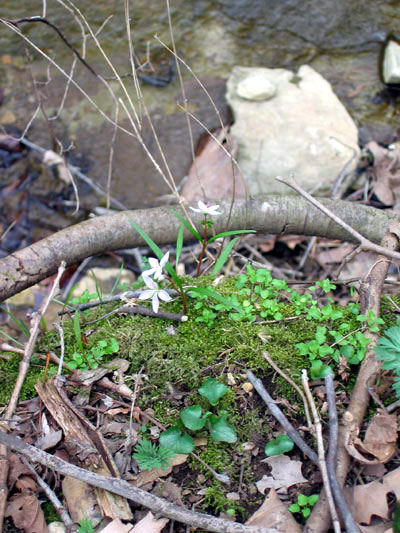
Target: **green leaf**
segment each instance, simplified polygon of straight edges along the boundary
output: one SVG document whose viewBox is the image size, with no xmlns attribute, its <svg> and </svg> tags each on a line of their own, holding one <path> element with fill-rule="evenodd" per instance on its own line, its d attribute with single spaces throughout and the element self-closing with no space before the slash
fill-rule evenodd
<svg viewBox="0 0 400 533">
<path fill-rule="evenodd" d="M 290 505 L 288 509 L 290 512 L 295 513 L 300 512 L 300 506 L 297 504 L 294 504 Z"/>
<path fill-rule="evenodd" d="M 183 225 L 181 224 L 178 231 L 176 245 L 176 257 L 175 261 L 176 263 L 176 267 L 178 266 L 179 260 L 183 245 Z"/>
<path fill-rule="evenodd" d="M 176 453 L 184 454 L 188 454 L 192 452 L 194 448 L 194 442 L 191 436 L 186 433 L 186 432 L 182 434 L 181 430 L 176 426 L 172 426 L 167 430 L 163 432 L 160 436 L 160 444 L 165 447 Z"/>
<path fill-rule="evenodd" d="M 294 443 L 291 438 L 287 435 L 279 435 L 275 440 L 271 441 L 266 445 L 265 450 L 265 454 L 270 457 L 271 456 L 276 456 L 292 450 L 294 446 Z"/>
<path fill-rule="evenodd" d="M 16 325 L 20 330 L 25 337 L 25 338 L 29 339 L 30 337 L 30 333 L 29 328 L 25 323 L 23 320 L 17 318 L 13 313 L 8 310 L 4 306 L 0 305 L 0 309 L 4 312 L 9 315 Z M 12 339 L 12 336 L 8 338 Z"/>
<path fill-rule="evenodd" d="M 228 309 L 233 308 L 241 314 L 243 314 L 243 310 L 238 306 L 234 304 L 232 300 L 224 297 L 220 294 L 212 289 L 203 287 L 189 287 L 186 292 L 191 293 L 197 294 L 201 296 L 210 298 L 215 300 L 225 305 Z"/>
<path fill-rule="evenodd" d="M 298 497 L 298 502 L 299 506 L 303 507 L 309 504 L 308 498 L 309 497 L 303 494 L 299 494 Z"/>
<path fill-rule="evenodd" d="M 216 240 L 216 239 L 234 235 L 245 234 L 256 233 L 256 230 L 231 230 L 223 232 L 222 232 L 212 237 L 208 240 L 208 243 L 210 243 Z"/>
<path fill-rule="evenodd" d="M 232 443 L 236 442 L 237 438 L 236 432 L 232 425 L 227 422 L 226 419 L 227 415 L 222 415 L 219 417 L 214 416 L 216 415 L 211 415 L 208 420 L 210 434 L 214 441 L 219 442 L 225 442 Z"/>
<path fill-rule="evenodd" d="M 207 412 L 202 416 L 202 410 L 199 405 L 195 405 L 186 408 L 180 412 L 180 417 L 184 425 L 190 430 L 195 431 L 202 429 L 205 425 L 207 420 L 211 413 Z"/>
<path fill-rule="evenodd" d="M 217 405 L 218 400 L 224 396 L 228 389 L 226 385 L 220 382 L 213 378 L 208 378 L 198 390 L 200 394 L 208 399 L 209 403 L 213 406 Z"/>
<path fill-rule="evenodd" d="M 135 229 L 147 244 L 156 256 L 160 261 L 164 254 L 158 246 L 135 222 L 130 219 L 128 219 L 133 228 Z M 175 282 L 182 291 L 182 285 L 181 281 L 179 277 L 176 273 L 169 261 L 165 264 L 165 267 L 171 277 Z"/>
<path fill-rule="evenodd" d="M 135 452 L 133 455 L 142 470 L 151 470 L 154 468 L 165 470 L 170 464 L 169 459 L 175 456 L 175 453 L 166 447 L 162 446 L 158 447 L 153 443 L 147 439 L 143 438 L 138 443 L 135 448 Z"/>
<path fill-rule="evenodd" d="M 304 508 L 303 507 L 302 511 L 301 511 L 304 517 L 305 518 L 306 518 L 310 515 L 311 511 L 312 510 L 308 507 Z"/>
<path fill-rule="evenodd" d="M 222 268 L 225 263 L 229 257 L 233 248 L 238 240 L 239 240 L 239 236 L 230 241 L 224 249 L 219 257 L 216 262 L 213 268 L 211 273 L 212 275 L 216 275 Z"/>
<path fill-rule="evenodd" d="M 203 243 L 203 239 L 201 236 L 189 222 L 178 213 L 174 210 L 172 208 L 171 211 L 178 219 L 192 234 L 195 238 L 199 240 L 200 243 Z"/>
<path fill-rule="evenodd" d="M 319 497 L 319 495 L 317 494 L 310 494 L 312 495 L 308 496 L 308 502 L 310 506 L 314 506 L 317 501 L 318 501 Z"/>
</svg>

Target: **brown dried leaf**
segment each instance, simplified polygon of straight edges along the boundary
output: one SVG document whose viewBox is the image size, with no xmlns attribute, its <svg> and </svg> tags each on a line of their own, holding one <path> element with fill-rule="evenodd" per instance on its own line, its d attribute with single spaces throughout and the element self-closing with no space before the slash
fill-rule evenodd
<svg viewBox="0 0 400 533">
<path fill-rule="evenodd" d="M 200 154 L 196 156 L 191 168 L 187 179 L 182 189 L 181 194 L 189 203 L 199 199 L 204 198 L 204 194 L 208 200 L 218 200 L 222 198 L 231 197 L 233 189 L 232 162 L 231 159 L 214 139 L 210 137 L 204 147 Z M 245 196 L 245 188 L 243 183 L 243 179 L 235 166 L 235 197 L 241 197 Z M 233 158 L 237 151 L 237 143 L 233 138 L 229 136 Z M 223 130 L 219 130 L 215 135 L 221 144 L 225 138 Z"/>
<path fill-rule="evenodd" d="M 140 487 L 148 483 L 152 483 L 153 482 L 160 477 L 165 477 L 171 473 L 173 467 L 184 463 L 187 459 L 188 455 L 184 454 L 176 454 L 175 457 L 169 459 L 170 466 L 163 470 L 159 469 L 145 470 L 139 473 L 136 479 L 137 480 L 131 483 L 137 487 Z"/>
<path fill-rule="evenodd" d="M 78 523 L 84 518 L 90 519 L 95 526 L 102 520 L 102 514 L 100 510 L 94 488 L 83 481 L 67 476 L 65 476 L 62 482 L 62 489 L 65 500 L 66 500 L 68 509 L 74 522 Z"/>
<path fill-rule="evenodd" d="M 139 521 L 131 531 L 131 533 L 160 533 L 162 529 L 166 526 L 170 519 L 164 518 L 155 518 L 153 514 L 149 511 L 142 520 Z"/>
<path fill-rule="evenodd" d="M 374 160 L 373 167 L 369 169 L 369 174 L 373 176 L 375 180 L 374 188 L 374 192 L 381 202 L 389 206 L 393 205 L 394 211 L 400 208 L 399 202 L 400 198 L 399 181 L 400 183 L 400 143 L 395 143 L 391 145 L 391 149 L 383 148 L 374 141 L 366 144 L 366 149 L 372 153 Z"/>
<path fill-rule="evenodd" d="M 5 516 L 11 517 L 16 527 L 25 531 L 25 533 L 48 533 L 48 529 L 44 517 L 43 513 L 36 495 L 28 490 L 27 492 L 19 494 L 11 498 L 7 504 Z"/>
<path fill-rule="evenodd" d="M 281 456 L 271 457 L 262 461 L 269 464 L 272 469 L 271 476 L 264 475 L 260 481 L 256 482 L 257 489 L 263 494 L 267 488 L 272 488 L 278 491 L 278 493 L 286 493 L 288 488 L 293 485 L 308 482 L 303 476 L 301 472 L 302 463 L 299 461 L 292 460 L 285 455 L 279 455 Z"/>
<path fill-rule="evenodd" d="M 363 464 L 371 464 L 384 463 L 390 460 L 393 456 L 396 450 L 397 434 L 398 428 L 397 417 L 378 409 L 378 411 L 374 416 L 369 425 L 363 442 L 358 436 L 359 428 L 355 427 L 351 433 L 349 440 L 346 444 L 346 448 L 349 454 Z"/>
<path fill-rule="evenodd" d="M 268 495 L 259 509 L 247 520 L 246 525 L 257 526 L 264 528 L 274 528 L 276 531 L 284 533 L 301 533 L 301 527 L 296 522 L 285 504 L 283 504 L 275 490 L 271 489 Z"/>
</svg>

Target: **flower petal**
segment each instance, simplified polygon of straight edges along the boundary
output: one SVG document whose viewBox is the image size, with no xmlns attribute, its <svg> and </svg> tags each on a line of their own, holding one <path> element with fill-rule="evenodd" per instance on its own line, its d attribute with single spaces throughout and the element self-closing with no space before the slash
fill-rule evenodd
<svg viewBox="0 0 400 533">
<path fill-rule="evenodd" d="M 157 313 L 159 308 L 159 301 L 157 293 L 158 292 L 154 292 L 152 299 L 152 307 L 154 312 Z"/>
<path fill-rule="evenodd" d="M 148 259 L 149 263 L 152 268 L 152 269 L 159 268 L 159 263 L 158 259 L 151 257 L 149 258 Z"/>
<path fill-rule="evenodd" d="M 157 292 L 159 298 L 164 301 L 166 302 L 172 300 L 172 297 L 164 290 L 162 289 Z"/>
<path fill-rule="evenodd" d="M 162 258 L 160 261 L 160 267 L 164 267 L 167 262 L 168 262 L 169 256 L 169 250 Z"/>
<path fill-rule="evenodd" d="M 140 293 L 138 298 L 141 300 L 143 300 L 148 299 L 153 297 L 154 291 L 155 290 L 146 289 Z"/>
<path fill-rule="evenodd" d="M 142 277 L 145 284 L 145 285 L 151 289 L 156 290 L 158 289 L 158 285 L 157 284 L 154 280 L 143 273 L 142 272 Z"/>
</svg>

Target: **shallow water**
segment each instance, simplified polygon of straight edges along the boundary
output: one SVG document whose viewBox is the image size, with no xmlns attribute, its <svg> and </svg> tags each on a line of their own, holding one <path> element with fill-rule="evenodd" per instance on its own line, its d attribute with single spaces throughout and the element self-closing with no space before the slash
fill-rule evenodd
<svg viewBox="0 0 400 533">
<path fill-rule="evenodd" d="M 355 1 L 307 0 L 193 0 L 173 0 L 171 4 L 171 15 L 178 52 L 210 90 L 225 122 L 230 118 L 224 97 L 224 81 L 234 65 L 296 68 L 307 62 L 326 77 L 359 126 L 371 123 L 398 128 L 400 120 L 395 104 L 379 96 L 382 86 L 379 80 L 377 64 L 382 41 L 389 32 L 400 33 L 400 19 L 397 1 L 371 0 Z M 77 90 L 71 88 L 61 118 L 53 122 L 54 130 L 67 147 L 72 141 L 75 147 L 74 156 L 82 161 L 88 174 L 105 187 L 113 129 Z M 153 204 L 158 196 L 171 192 L 145 154 L 141 145 L 130 136 L 119 132 L 116 140 L 113 167 L 112 194 L 129 207 L 141 207 Z M 187 172 L 191 162 L 191 152 L 185 117 L 175 103 L 182 100 L 177 79 L 167 87 L 161 88 L 141 84 L 143 96 L 153 119 L 172 174 L 178 183 Z M 21 39 L 3 26 L 0 31 L 0 54 L 11 56 L 11 65 L 4 61 L 0 68 L 1 88 L 6 88 L 5 100 L 0 110 L 0 123 L 11 123 L 23 129 L 36 106 L 29 69 Z M 77 3 L 94 33 L 105 23 L 98 35 L 102 45 L 120 74 L 130 71 L 123 2 L 114 0 L 102 5 L 85 0 Z M 156 66 L 160 53 L 164 61 L 170 61 L 154 38 L 155 33 L 170 46 L 168 22 L 164 0 L 147 0 L 131 2 L 131 35 L 142 62 L 148 42 L 151 58 Z M 48 115 L 53 115 L 61 103 L 66 83 L 65 79 L 54 67 L 47 71 L 47 63 L 37 51 L 32 51 L 32 68 L 41 86 Z M 72 54 L 51 28 L 36 22 L 21 26 L 23 32 L 67 71 L 72 63 Z M 190 109 L 210 129 L 218 127 L 218 119 L 206 95 L 185 69 L 184 77 Z M 48 2 L 46 17 L 60 29 L 72 45 L 80 50 L 82 44 L 81 31 L 74 17 L 60 3 Z M 83 65 L 77 65 L 75 76 L 80 85 L 109 116 L 113 117 L 114 107 L 108 91 Z M 6 0 L 1 10 L 3 17 L 14 19 L 42 14 L 42 1 L 18 2 Z M 86 59 L 96 72 L 108 77 L 112 73 L 92 39 L 87 38 Z M 28 134 L 30 140 L 47 148 L 52 147 L 51 138 L 43 120 L 39 116 Z M 163 169 L 164 167 L 151 131 L 143 121 L 142 138 Z M 124 110 L 119 108 L 119 119 L 123 126 L 130 129 Z M 128 78 L 126 83 L 127 92 L 135 99 L 133 81 Z M 193 121 L 195 143 L 203 129 Z M 116 82 L 110 83 L 118 95 L 123 95 Z"/>
</svg>

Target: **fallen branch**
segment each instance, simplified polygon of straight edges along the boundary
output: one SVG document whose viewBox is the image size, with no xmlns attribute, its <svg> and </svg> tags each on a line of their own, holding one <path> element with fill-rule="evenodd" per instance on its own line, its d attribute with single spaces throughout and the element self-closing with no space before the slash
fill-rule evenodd
<svg viewBox="0 0 400 533">
<path fill-rule="evenodd" d="M 133 230 L 128 219 L 134 220 L 159 246 L 175 242 L 180 223 L 172 213 L 169 206 L 143 210 L 127 211 L 91 219 L 62 230 L 0 260 L 0 301 L 9 297 L 55 273 L 62 260 L 68 265 L 78 262 L 87 257 L 107 251 L 141 246 L 145 244 L 140 235 Z M 236 200 L 232 212 L 229 229 L 253 229 L 262 233 L 285 234 L 315 235 L 333 239 L 354 240 L 349 233 L 326 217 L 321 217 L 320 211 L 301 198 L 277 196 L 261 196 L 254 198 Z M 327 207 L 348 224 L 360 231 L 373 242 L 380 242 L 390 222 L 396 219 L 397 214 L 357 204 L 341 201 L 325 200 L 320 202 Z M 226 231 L 230 200 L 221 202 L 221 207 L 224 213 L 214 223 L 215 232 Z M 184 228 L 184 238 L 185 242 L 192 242 L 193 236 Z M 193 214 L 193 221 L 199 226 L 202 219 L 201 215 Z M 177 206 L 176 210 L 184 216 L 183 209 Z"/>
<path fill-rule="evenodd" d="M 70 476 L 128 499 L 151 510 L 169 518 L 195 527 L 218 533 L 279 533 L 279 529 L 248 526 L 227 520 L 188 510 L 136 487 L 121 479 L 100 475 L 78 467 L 26 443 L 21 439 L 0 431 L 0 442 L 8 447 L 21 453 L 31 461 L 40 463 L 63 475 Z"/>
</svg>

